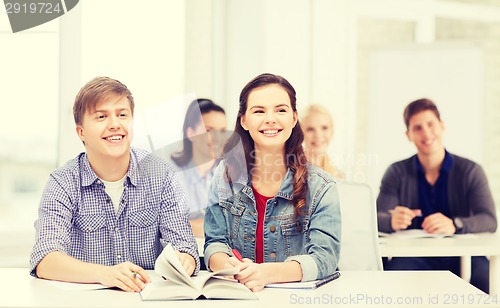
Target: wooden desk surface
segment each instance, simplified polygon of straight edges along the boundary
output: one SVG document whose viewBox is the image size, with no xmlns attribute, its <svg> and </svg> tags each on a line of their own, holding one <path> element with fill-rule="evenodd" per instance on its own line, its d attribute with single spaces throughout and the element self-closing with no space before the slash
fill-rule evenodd
<svg viewBox="0 0 500 308">
<path fill-rule="evenodd" d="M 0 283 L 0 307 L 155 307 L 216 307 L 221 308 L 228 307 L 232 308 L 259 307 L 295 307 L 305 305 L 312 307 L 320 305 L 342 307 L 348 306 L 371 307 L 384 307 L 394 305 L 394 307 L 427 307 L 431 306 L 474 307 L 482 306 L 493 307 L 490 297 L 450 272 L 440 271 L 415 272 L 411 271 L 372 272 L 366 271 L 344 271 L 340 278 L 315 290 L 298 290 L 266 289 L 256 293 L 260 300 L 241 301 L 223 300 L 206 300 L 163 302 L 142 302 L 138 293 L 130 293 L 114 290 L 68 290 L 49 281 L 29 277 L 27 268 L 0 268 L 0 275 L 2 279 Z"/>
</svg>

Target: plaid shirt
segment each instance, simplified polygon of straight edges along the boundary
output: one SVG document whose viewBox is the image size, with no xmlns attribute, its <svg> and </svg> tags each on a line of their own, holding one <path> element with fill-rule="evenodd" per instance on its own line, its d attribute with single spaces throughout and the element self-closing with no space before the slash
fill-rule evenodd
<svg viewBox="0 0 500 308">
<path fill-rule="evenodd" d="M 132 148 L 130 164 L 124 185 L 124 191 L 116 214 L 110 197 L 106 194 L 104 185 L 91 168 L 87 155 L 83 153 L 51 174 L 40 203 L 38 219 L 35 223 L 36 233 L 36 240 L 30 259 L 30 274 L 36 277 L 36 266 L 50 252 L 59 251 L 82 261 L 110 266 L 129 261 L 146 269 L 153 269 L 155 260 L 169 241 L 176 250 L 190 254 L 196 261 L 196 273 L 200 266 L 196 242 L 191 230 L 188 220 L 189 213 L 186 204 L 186 193 L 182 188 L 172 166 L 163 160 L 143 150 Z"/>
</svg>

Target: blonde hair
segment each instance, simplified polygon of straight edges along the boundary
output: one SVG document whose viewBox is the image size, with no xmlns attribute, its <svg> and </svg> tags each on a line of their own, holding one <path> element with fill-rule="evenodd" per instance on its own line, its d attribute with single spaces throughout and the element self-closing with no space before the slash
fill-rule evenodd
<svg viewBox="0 0 500 308">
<path fill-rule="evenodd" d="M 312 104 L 307 107 L 302 114 L 301 119 L 303 123 L 307 117 L 308 118 L 311 114 L 315 113 L 319 113 L 324 115 L 328 118 L 333 130 L 333 118 L 329 110 L 322 105 L 318 104 Z"/>
<path fill-rule="evenodd" d="M 129 89 L 124 84 L 117 80 L 107 77 L 95 77 L 82 87 L 76 97 L 73 107 L 73 112 L 75 124 L 80 125 L 82 124 L 83 118 L 86 112 L 91 112 L 95 110 L 97 104 L 102 101 L 113 95 L 126 96 L 129 101 L 132 114 L 133 116 L 134 108 L 134 99 Z"/>
<path fill-rule="evenodd" d="M 327 108 L 322 105 L 318 104 L 310 104 L 304 111 L 301 117 L 301 120 L 305 127 L 305 120 L 313 114 L 316 113 L 326 116 L 329 120 L 332 132 L 333 132 L 333 118 L 331 114 Z M 335 165 L 328 155 L 325 152 L 321 165 L 317 166 L 321 168 L 332 175 L 335 179 L 344 179 L 345 177 L 344 173 L 339 169 Z"/>
</svg>

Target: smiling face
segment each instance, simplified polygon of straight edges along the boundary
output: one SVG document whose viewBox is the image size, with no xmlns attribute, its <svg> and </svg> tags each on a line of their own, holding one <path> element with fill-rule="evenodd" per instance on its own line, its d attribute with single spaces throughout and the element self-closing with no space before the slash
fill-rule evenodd
<svg viewBox="0 0 500 308">
<path fill-rule="evenodd" d="M 130 102 L 126 96 L 111 95 L 100 102 L 96 104 L 95 110 L 88 110 L 84 115 L 81 124 L 75 128 L 80 139 L 84 142 L 87 154 L 91 160 L 98 160 L 105 161 L 111 159 L 128 159 L 130 151 L 130 146 L 132 138 L 132 114 Z"/>
<path fill-rule="evenodd" d="M 223 112 L 211 111 L 202 115 L 202 120 L 193 128 L 188 128 L 187 135 L 192 143 L 193 149 L 193 156 L 196 155 L 205 161 L 209 161 L 218 157 L 222 154 L 223 145 L 226 139 L 226 132 L 227 122 L 225 114 Z"/>
<path fill-rule="evenodd" d="M 261 150 L 268 148 L 271 149 L 284 149 L 286 142 L 290 136 L 293 129 L 297 123 L 297 113 L 292 110 L 290 98 L 287 92 L 280 86 L 276 84 L 272 84 L 266 86 L 255 88 L 248 96 L 246 113 L 241 117 L 241 125 L 250 135 L 254 142 L 256 149 Z"/>
<path fill-rule="evenodd" d="M 425 155 L 427 156 L 439 153 L 444 150 L 442 139 L 442 135 L 444 130 L 444 126 L 433 111 L 429 110 L 425 110 L 415 114 L 409 119 L 408 129 L 406 133 L 409 140 L 415 144 L 418 150 L 419 155 Z"/>
<path fill-rule="evenodd" d="M 304 133 L 304 139 L 307 152 L 311 152 L 314 154 L 319 154 L 326 153 L 330 142 L 333 135 L 333 129 L 331 119 L 326 115 L 316 111 L 310 113 L 301 121 L 301 125 L 303 129 Z"/>
</svg>

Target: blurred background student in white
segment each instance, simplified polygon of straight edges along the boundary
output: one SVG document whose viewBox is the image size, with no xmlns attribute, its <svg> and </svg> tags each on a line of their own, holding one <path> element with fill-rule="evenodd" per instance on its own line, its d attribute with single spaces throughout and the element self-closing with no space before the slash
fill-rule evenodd
<svg viewBox="0 0 500 308">
<path fill-rule="evenodd" d="M 305 153 L 308 161 L 314 165 L 318 166 L 332 175 L 333 178 L 338 179 L 343 179 L 345 178 L 344 174 L 334 163 L 328 152 L 329 146 L 333 138 L 334 129 L 333 128 L 333 117 L 327 109 L 321 105 L 317 104 L 313 104 L 308 107 L 302 116 L 301 124 L 304 134 Z"/>
<path fill-rule="evenodd" d="M 183 127 L 183 147 L 180 151 L 173 153 L 170 157 L 174 166 L 178 168 L 181 181 L 185 184 L 188 197 L 188 205 L 190 209 L 190 216 L 189 220 L 195 237 L 200 238 L 204 238 L 204 230 L 203 226 L 205 210 L 208 200 L 208 188 L 213 175 L 214 170 L 221 155 L 226 138 L 226 132 L 227 122 L 224 109 L 209 99 L 200 98 L 190 103 L 185 116 Z"/>
</svg>

